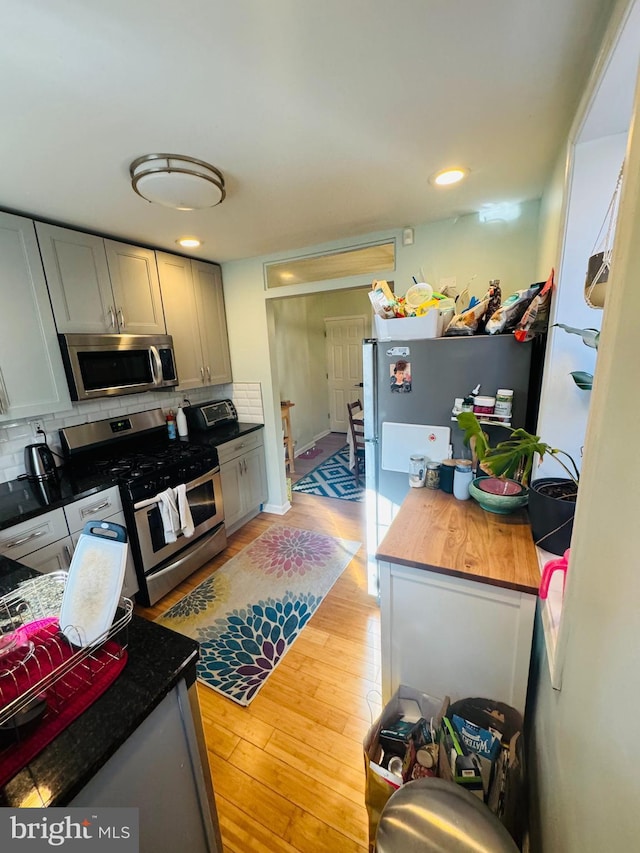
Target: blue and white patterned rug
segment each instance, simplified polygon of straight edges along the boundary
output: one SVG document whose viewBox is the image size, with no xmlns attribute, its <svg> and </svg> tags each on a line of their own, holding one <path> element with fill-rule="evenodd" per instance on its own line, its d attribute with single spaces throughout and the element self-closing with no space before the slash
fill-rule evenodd
<svg viewBox="0 0 640 853">
<path fill-rule="evenodd" d="M 196 666 L 199 680 L 241 705 L 248 706 L 288 651 L 323 599 L 358 550 L 361 543 L 339 539 L 323 534 L 296 528 L 273 525 L 252 543 L 232 558 L 156 620 L 167 627 L 198 640 L 200 644 L 200 657 Z"/>
<path fill-rule="evenodd" d="M 310 472 L 292 485 L 292 491 L 318 496 L 342 499 L 357 502 L 363 501 L 365 493 L 363 486 L 356 485 L 354 473 L 349 467 L 349 448 L 346 444 L 342 449 L 333 454 Z"/>
</svg>

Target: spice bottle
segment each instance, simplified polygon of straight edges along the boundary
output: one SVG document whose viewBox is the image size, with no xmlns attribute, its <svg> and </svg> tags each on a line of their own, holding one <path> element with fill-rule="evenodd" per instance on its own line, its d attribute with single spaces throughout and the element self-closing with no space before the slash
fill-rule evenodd
<svg viewBox="0 0 640 853">
<path fill-rule="evenodd" d="M 426 467 L 425 488 L 436 490 L 439 489 L 440 483 L 440 462 L 434 461 L 429 461 Z"/>
<path fill-rule="evenodd" d="M 173 410 L 170 410 L 166 417 L 166 422 L 168 433 L 168 437 L 171 439 L 177 439 L 177 433 L 176 418 Z"/>
<path fill-rule="evenodd" d="M 470 498 L 469 490 L 469 486 L 473 478 L 472 464 L 470 460 L 458 459 L 455 467 L 453 485 L 453 496 L 459 500 L 466 500 Z"/>
</svg>

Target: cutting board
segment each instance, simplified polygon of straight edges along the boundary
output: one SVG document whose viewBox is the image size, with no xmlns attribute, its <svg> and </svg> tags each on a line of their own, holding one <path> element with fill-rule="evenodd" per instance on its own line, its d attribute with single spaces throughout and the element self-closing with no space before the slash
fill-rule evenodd
<svg viewBox="0 0 640 853">
<path fill-rule="evenodd" d="M 449 457 L 450 449 L 450 428 L 439 426 L 382 422 L 382 431 L 381 469 L 409 473 L 409 456 L 419 454 L 424 455 L 427 460 L 440 461 Z"/>
<path fill-rule="evenodd" d="M 59 621 L 61 631 L 73 645 L 83 647 L 102 641 L 111 627 L 115 615 L 123 584 L 128 547 L 126 529 L 120 525 L 104 521 L 91 521 L 86 523 L 76 545 L 65 586 Z"/>
</svg>

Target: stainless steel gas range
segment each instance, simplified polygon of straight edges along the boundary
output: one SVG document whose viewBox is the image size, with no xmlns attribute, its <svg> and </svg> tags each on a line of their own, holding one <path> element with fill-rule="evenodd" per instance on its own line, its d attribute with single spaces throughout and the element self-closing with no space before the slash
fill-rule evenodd
<svg viewBox="0 0 640 853">
<path fill-rule="evenodd" d="M 136 598 L 143 606 L 153 605 L 180 582 L 226 546 L 224 511 L 217 452 L 215 447 L 169 438 L 162 409 L 147 411 L 70 427 L 60 430 L 67 471 L 72 480 L 119 484 L 140 591 Z"/>
</svg>

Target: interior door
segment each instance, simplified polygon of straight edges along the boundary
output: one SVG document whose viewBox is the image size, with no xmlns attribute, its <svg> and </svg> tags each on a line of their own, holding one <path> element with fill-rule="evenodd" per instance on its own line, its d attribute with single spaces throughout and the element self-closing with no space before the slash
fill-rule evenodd
<svg viewBox="0 0 640 853">
<path fill-rule="evenodd" d="M 362 398 L 362 342 L 365 336 L 366 317 L 361 316 L 325 318 L 326 349 L 327 357 L 327 372 L 330 412 L 330 430 L 337 432 L 347 432 L 348 426 L 347 403 Z"/>
</svg>

